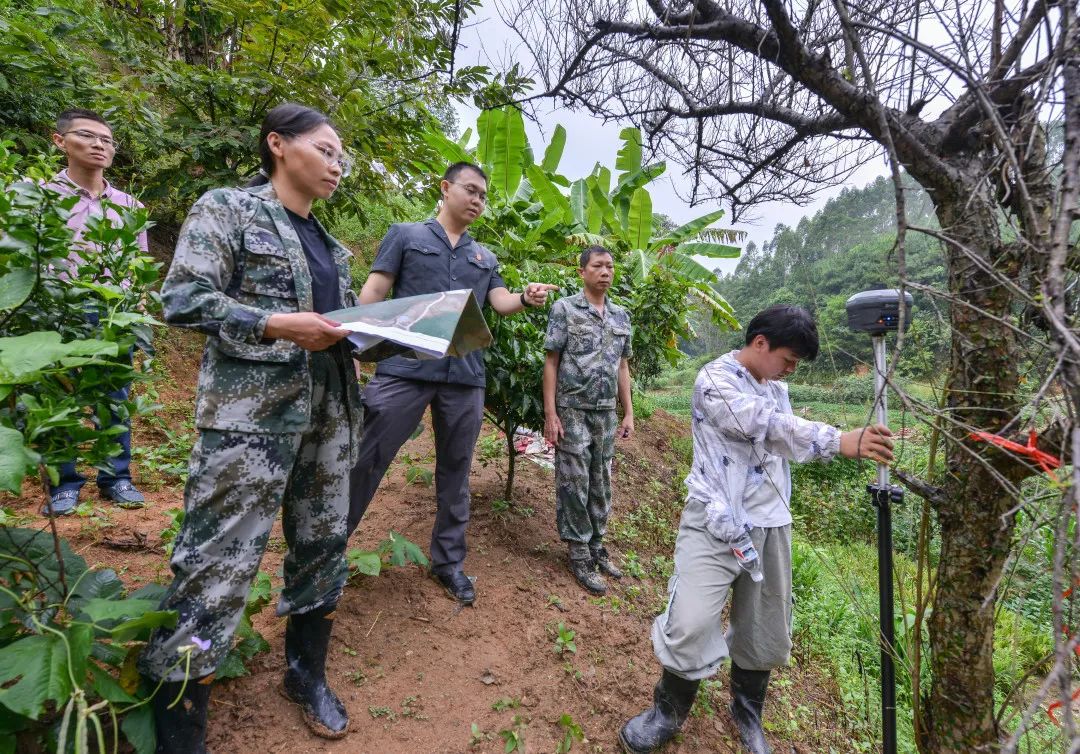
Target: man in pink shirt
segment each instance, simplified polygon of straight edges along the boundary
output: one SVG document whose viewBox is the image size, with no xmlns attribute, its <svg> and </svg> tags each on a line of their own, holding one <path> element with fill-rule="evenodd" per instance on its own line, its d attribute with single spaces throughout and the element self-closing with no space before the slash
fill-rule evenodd
<svg viewBox="0 0 1080 754">
<path fill-rule="evenodd" d="M 114 222 L 120 222 L 118 214 L 109 204 L 130 208 L 143 207 L 134 197 L 112 186 L 104 179 L 104 171 L 111 166 L 118 146 L 108 123 L 97 112 L 81 109 L 71 109 L 60 114 L 52 141 L 67 157 L 67 166 L 46 186 L 62 195 L 78 197 L 67 223 L 74 232 L 73 262 L 89 261 L 95 252 L 94 246 L 81 240 L 91 218 L 104 217 Z M 128 430 L 116 437 L 123 451 L 110 460 L 111 472 L 99 472 L 97 482 L 101 495 L 124 507 L 143 507 L 144 496 L 132 484 L 130 470 L 131 450 L 129 425 L 114 415 L 113 424 L 124 424 Z M 65 463 L 59 469 L 59 484 L 51 488 L 48 506 L 55 516 L 72 512 L 78 504 L 79 493 L 86 479 L 76 471 L 75 463 Z M 109 396 L 126 401 L 130 385 L 126 386 Z M 138 236 L 138 244 L 144 252 L 148 250 L 146 232 Z"/>
</svg>

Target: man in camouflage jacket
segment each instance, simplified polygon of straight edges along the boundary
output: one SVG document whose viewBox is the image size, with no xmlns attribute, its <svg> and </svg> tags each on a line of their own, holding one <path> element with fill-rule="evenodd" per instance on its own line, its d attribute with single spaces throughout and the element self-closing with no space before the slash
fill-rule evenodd
<svg viewBox="0 0 1080 754">
<path fill-rule="evenodd" d="M 610 467 L 617 433 L 627 439 L 633 431 L 633 414 L 628 359 L 631 353 L 631 324 L 626 310 L 611 303 L 606 294 L 613 277 L 613 258 L 608 250 L 595 245 L 582 252 L 579 271 L 583 281 L 583 292 L 558 300 L 552 307 L 545 342 L 546 356 L 543 387 L 545 418 L 545 438 L 556 446 L 556 518 L 561 539 L 568 544 L 570 569 L 581 586 L 595 594 L 605 594 L 606 585 L 600 573 L 619 579 L 622 574 L 612 563 L 603 542 L 611 505 Z M 616 397 L 624 408 L 624 419 L 617 429 Z"/>
</svg>

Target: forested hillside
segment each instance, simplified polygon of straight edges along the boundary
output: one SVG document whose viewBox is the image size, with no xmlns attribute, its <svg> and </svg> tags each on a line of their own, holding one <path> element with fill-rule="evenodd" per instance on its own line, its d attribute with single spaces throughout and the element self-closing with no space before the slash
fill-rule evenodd
<svg viewBox="0 0 1080 754">
<path fill-rule="evenodd" d="M 737 268 L 716 286 L 744 324 L 759 310 L 775 303 L 802 304 L 816 314 L 822 338 L 822 356 L 808 371 L 823 378 L 848 373 L 856 363 L 870 361 L 870 341 L 865 335 L 852 333 L 846 328 L 845 300 L 858 291 L 896 285 L 898 260 L 895 251 L 895 197 L 891 182 L 883 177 L 862 188 L 846 189 L 812 216 L 805 217 L 793 226 L 778 224 L 771 240 L 760 247 L 753 243 L 746 245 Z M 948 346 L 947 307 L 927 295 L 916 294 L 913 326 L 902 369 L 909 375 L 925 375 L 943 358 Z M 944 258 L 939 243 L 924 234 L 911 233 L 906 237 L 906 261 L 908 280 L 941 289 L 945 280 Z M 912 181 L 907 196 L 909 224 L 932 227 L 935 223 L 929 197 Z M 717 350 L 736 344 L 741 333 L 721 334 L 703 323 L 697 328 L 702 340 L 685 345 L 695 355 L 709 348 Z"/>
</svg>

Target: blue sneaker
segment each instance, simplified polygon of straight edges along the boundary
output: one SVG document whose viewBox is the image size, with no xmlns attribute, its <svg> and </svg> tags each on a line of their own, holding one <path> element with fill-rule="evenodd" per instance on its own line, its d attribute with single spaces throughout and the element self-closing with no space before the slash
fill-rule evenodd
<svg viewBox="0 0 1080 754">
<path fill-rule="evenodd" d="M 100 494 L 104 497 L 112 501 L 122 508 L 140 508 L 145 506 L 145 499 L 142 493 L 132 484 L 130 480 L 120 480 L 108 487 L 99 487 Z"/>
<path fill-rule="evenodd" d="M 79 490 L 71 489 L 66 489 L 53 492 L 50 496 L 50 501 L 42 509 L 41 514 L 45 516 L 54 515 L 52 516 L 67 515 L 73 512 L 77 506 L 79 501 Z"/>
</svg>

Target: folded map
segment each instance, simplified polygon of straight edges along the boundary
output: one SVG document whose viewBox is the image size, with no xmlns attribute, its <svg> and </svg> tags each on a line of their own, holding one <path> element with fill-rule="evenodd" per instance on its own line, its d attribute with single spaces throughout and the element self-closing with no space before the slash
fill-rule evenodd
<svg viewBox="0 0 1080 754">
<path fill-rule="evenodd" d="M 341 323 L 342 328 L 350 331 L 348 339 L 354 348 L 353 357 L 363 361 L 378 361 L 396 355 L 425 359 L 459 356 L 492 344 L 492 336 L 471 290 L 457 290 L 400 298 L 328 312 L 324 316 Z"/>
</svg>

